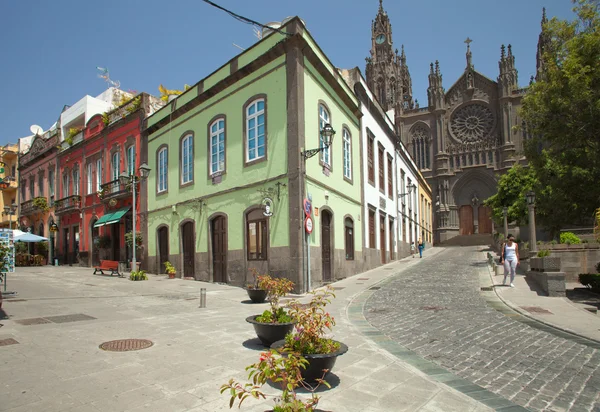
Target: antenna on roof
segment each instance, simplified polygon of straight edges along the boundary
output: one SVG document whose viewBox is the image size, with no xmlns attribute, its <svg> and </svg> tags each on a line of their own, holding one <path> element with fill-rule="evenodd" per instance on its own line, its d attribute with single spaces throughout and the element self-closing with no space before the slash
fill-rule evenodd
<svg viewBox="0 0 600 412">
<path fill-rule="evenodd" d="M 243 51 L 247 50 L 238 45 L 234 43 L 232 43 L 232 45 L 238 48 Z"/>
<path fill-rule="evenodd" d="M 30 128 L 31 133 L 34 135 L 41 135 L 43 134 L 43 130 L 41 126 L 33 124 Z"/>
<path fill-rule="evenodd" d="M 103 79 L 107 82 L 108 86 L 108 88 L 113 87 L 118 88 L 120 87 L 120 83 L 121 82 L 110 79 L 109 69 L 107 68 L 100 67 L 95 67 L 102 73 L 98 74 L 98 77 Z"/>
<path fill-rule="evenodd" d="M 257 27 L 253 27 L 253 31 L 255 36 L 260 40 L 262 39 L 262 30 L 258 29 Z"/>
</svg>

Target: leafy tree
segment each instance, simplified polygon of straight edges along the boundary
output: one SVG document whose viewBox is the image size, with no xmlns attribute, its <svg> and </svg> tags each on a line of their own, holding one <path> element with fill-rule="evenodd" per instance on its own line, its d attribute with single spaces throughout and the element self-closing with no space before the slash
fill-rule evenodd
<svg viewBox="0 0 600 412">
<path fill-rule="evenodd" d="M 528 212 L 525 194 L 537 185 L 537 180 L 533 171 L 529 168 L 516 164 L 498 179 L 498 192 L 486 200 L 484 204 L 492 208 L 492 217 L 495 223 L 501 227 L 503 224 L 503 207 L 508 207 L 507 216 L 509 222 L 514 222 L 518 225 L 526 224 L 528 220 Z"/>
<path fill-rule="evenodd" d="M 587 224 L 600 202 L 600 94 L 600 25 L 599 2 L 592 0 L 573 0 L 577 17 L 573 22 L 554 18 L 543 26 L 544 49 L 542 70 L 524 98 L 520 113 L 532 138 L 526 144 L 525 153 L 538 180 L 536 207 L 540 222 L 553 233 L 566 224 Z"/>
</svg>

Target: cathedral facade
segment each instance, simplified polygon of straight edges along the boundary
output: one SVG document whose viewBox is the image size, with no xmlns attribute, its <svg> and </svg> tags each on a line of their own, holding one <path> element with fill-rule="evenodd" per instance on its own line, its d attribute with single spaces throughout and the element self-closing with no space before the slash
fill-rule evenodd
<svg viewBox="0 0 600 412">
<path fill-rule="evenodd" d="M 372 46 L 366 67 L 367 83 L 383 107 L 394 120 L 398 137 L 409 151 L 432 189 L 434 199 L 434 238 L 436 242 L 444 242 L 458 235 L 491 234 L 493 230 L 490 209 L 483 205 L 483 201 L 497 192 L 497 177 L 517 162 L 525 163 L 523 156 L 523 143 L 526 138 L 526 130 L 519 119 L 518 110 L 526 90 L 519 87 L 515 59 L 510 46 L 501 46 L 498 77 L 494 81 L 474 69 L 470 47 L 471 39 L 466 40 L 465 70 L 447 91 L 443 86 L 439 61 L 431 64 L 429 69 L 428 106 L 422 108 L 413 98 L 412 83 L 403 46 L 400 54 L 393 47 L 391 22 L 380 1 L 379 11 L 372 25 Z M 541 60 L 542 34 L 538 46 L 538 70 Z"/>
</svg>

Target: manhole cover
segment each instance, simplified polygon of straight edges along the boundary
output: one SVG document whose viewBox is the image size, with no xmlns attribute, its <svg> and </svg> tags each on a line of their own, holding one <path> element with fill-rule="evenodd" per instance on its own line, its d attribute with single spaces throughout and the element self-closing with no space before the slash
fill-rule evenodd
<svg viewBox="0 0 600 412">
<path fill-rule="evenodd" d="M 374 287 L 370 287 L 369 290 L 378 290 L 381 288 L 377 286 L 372 286 Z"/>
<path fill-rule="evenodd" d="M 8 298 L 10 299 L 6 299 L 6 302 L 25 302 L 28 300 L 24 299 L 12 299 Z"/>
<path fill-rule="evenodd" d="M 43 318 L 31 318 L 29 319 L 25 319 L 17 320 L 14 322 L 23 325 L 28 326 L 32 325 L 47 324 L 52 322 L 48 320 Z"/>
<path fill-rule="evenodd" d="M 520 307 L 523 309 L 531 313 L 550 314 L 552 314 L 552 312 L 543 308 L 534 306 L 530 307 Z"/>
<path fill-rule="evenodd" d="M 20 343 L 19 342 L 12 338 L 8 338 L 6 339 L 1 339 L 0 342 L 0 346 L 6 346 L 16 344 Z"/>
<path fill-rule="evenodd" d="M 103 343 L 99 346 L 101 350 L 120 352 L 140 350 L 148 348 L 152 346 L 153 342 L 149 340 L 143 339 L 123 339 L 121 340 L 116 340 L 110 341 Z"/>
<path fill-rule="evenodd" d="M 96 318 L 88 315 L 82 314 L 73 314 L 69 315 L 49 316 L 44 319 L 46 319 L 54 323 L 63 323 L 80 321 L 91 320 L 95 320 Z"/>
<path fill-rule="evenodd" d="M 489 286 L 487 287 L 481 287 L 480 290 L 483 291 L 493 291 L 493 287 Z"/>
</svg>

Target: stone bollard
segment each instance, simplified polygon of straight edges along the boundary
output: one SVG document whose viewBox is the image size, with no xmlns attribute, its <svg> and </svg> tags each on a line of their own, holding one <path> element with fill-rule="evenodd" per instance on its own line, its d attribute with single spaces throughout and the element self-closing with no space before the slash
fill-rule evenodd
<svg viewBox="0 0 600 412">
<path fill-rule="evenodd" d="M 499 265 L 498 264 L 495 268 L 495 275 L 498 276 L 502 275 L 502 271 L 503 267 Z"/>
</svg>

